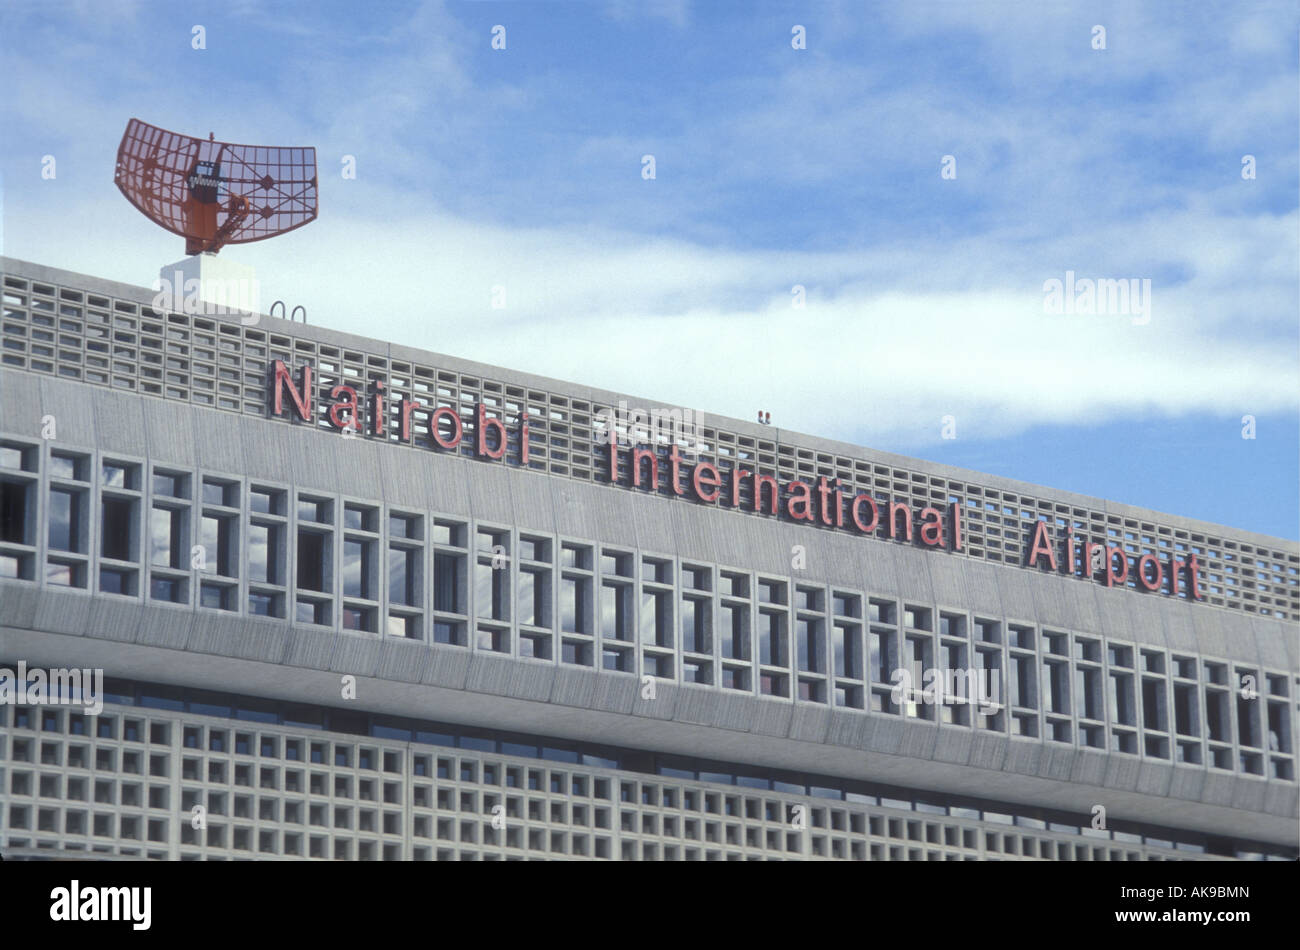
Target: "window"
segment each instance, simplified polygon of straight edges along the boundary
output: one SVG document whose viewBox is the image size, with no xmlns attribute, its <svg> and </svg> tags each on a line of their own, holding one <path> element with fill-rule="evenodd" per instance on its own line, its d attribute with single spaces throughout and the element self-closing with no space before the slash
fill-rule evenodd
<svg viewBox="0 0 1300 950">
<path fill-rule="evenodd" d="M 417 587 L 419 551 L 393 546 L 389 552 L 388 578 L 389 582 L 389 603 L 395 605 L 414 606 L 418 604 L 417 595 Z"/>
<path fill-rule="evenodd" d="M 252 512 L 278 515 L 283 514 L 284 498 L 284 492 L 266 488 L 254 487 L 250 489 L 249 506 Z"/>
<path fill-rule="evenodd" d="M 520 567 L 517 591 L 517 607 L 520 624 L 542 627 L 549 626 L 549 590 L 550 570 L 533 567 L 524 568 Z"/>
<path fill-rule="evenodd" d="M 104 461 L 102 468 L 102 482 L 105 487 L 132 490 L 138 489 L 138 478 L 139 466 L 134 464 L 111 461 Z"/>
<path fill-rule="evenodd" d="M 201 550 L 200 570 L 204 577 L 200 584 L 198 601 L 201 608 L 225 610 L 237 610 L 239 547 L 239 515 L 237 509 L 239 487 L 236 483 L 204 478 L 202 492 L 202 507 L 198 529 L 198 540 Z"/>
<path fill-rule="evenodd" d="M 1068 663 L 1049 661 L 1044 663 L 1042 681 L 1043 686 L 1045 707 L 1049 712 L 1061 714 L 1069 714 L 1069 667 Z"/>
<path fill-rule="evenodd" d="M 205 506 L 237 507 L 238 503 L 238 484 L 214 478 L 203 478 L 202 501 Z"/>
<path fill-rule="evenodd" d="M 1132 726 L 1136 724 L 1136 720 L 1133 702 L 1133 684 L 1131 675 L 1112 671 L 1110 675 L 1110 708 L 1112 723 L 1117 725 Z"/>
<path fill-rule="evenodd" d="M 782 582 L 776 581 L 760 580 L 758 586 L 760 603 L 769 604 L 786 604 L 786 585 Z"/>
<path fill-rule="evenodd" d="M 477 610 L 477 615 L 482 618 L 498 620 L 506 619 L 505 575 L 509 572 L 508 566 L 494 567 L 492 559 L 478 561 L 476 568 L 476 586 L 475 591 Z"/>
<path fill-rule="evenodd" d="M 1206 721 L 1208 732 L 1208 738 L 1213 742 L 1219 742 L 1226 743 L 1230 741 L 1230 711 L 1228 703 L 1228 693 L 1224 690 L 1206 689 Z"/>
<path fill-rule="evenodd" d="M 279 529 L 278 525 L 254 523 L 250 525 L 248 561 L 249 565 L 249 576 L 251 581 L 272 584 L 278 583 L 280 579 L 276 569 Z"/>
<path fill-rule="evenodd" d="M 749 579 L 747 575 L 723 571 L 721 575 L 721 593 L 726 596 L 740 598 L 749 598 Z"/>
<path fill-rule="evenodd" d="M 435 610 L 453 613 L 462 613 L 460 590 L 460 576 L 464 558 L 453 554 L 438 553 L 435 557 L 434 569 L 435 573 Z"/>
<path fill-rule="evenodd" d="M 534 628 L 521 631 L 519 642 L 519 655 L 547 660 L 553 656 L 553 639 L 550 630 L 552 623 L 552 571 L 549 565 L 552 547 L 548 539 L 522 536 L 520 540 L 520 564 L 517 576 L 515 607 L 521 627 Z"/>
<path fill-rule="evenodd" d="M 759 662 L 764 665 L 777 666 L 784 666 L 788 664 L 788 658 L 785 651 L 785 618 L 783 614 L 774 612 L 761 614 L 759 629 Z"/>
<path fill-rule="evenodd" d="M 652 590 L 643 590 L 642 595 L 640 622 L 640 641 L 643 645 L 671 647 L 671 600 L 668 591 Z"/>
<path fill-rule="evenodd" d="M 630 620 L 630 586 L 606 581 L 602 584 L 601 611 L 601 630 L 603 638 L 627 641 L 631 639 Z"/>
<path fill-rule="evenodd" d="M 345 534 L 341 550 L 342 557 L 341 570 L 342 592 L 345 599 L 343 607 L 343 628 L 375 632 L 378 600 L 377 563 L 378 537 L 353 532 L 372 531 L 378 522 L 376 509 L 346 504 L 344 513 Z"/>
<path fill-rule="evenodd" d="M 721 651 L 724 658 L 746 660 L 750 658 L 748 607 L 743 604 L 724 603 L 720 607 L 721 618 L 720 623 Z"/>
<path fill-rule="evenodd" d="M 280 617 L 284 616 L 286 576 L 285 563 L 288 525 L 284 517 L 287 493 L 281 490 L 253 486 L 250 490 L 250 506 L 257 514 L 250 518 L 247 541 L 247 557 L 249 586 L 248 609 L 251 614 Z"/>
<path fill-rule="evenodd" d="M 825 652 L 823 640 L 821 621 L 815 619 L 801 618 L 796 621 L 796 631 L 799 669 L 808 672 L 825 672 Z"/>
<path fill-rule="evenodd" d="M 603 550 L 601 560 L 601 574 L 617 576 L 631 577 L 632 563 L 632 558 L 630 554 Z"/>
<path fill-rule="evenodd" d="M 1100 680 L 1101 672 L 1099 668 L 1081 666 L 1075 669 L 1075 689 L 1079 715 L 1083 718 L 1098 721 L 1102 720 L 1100 689 Z"/>
<path fill-rule="evenodd" d="M 173 568 L 182 567 L 186 547 L 184 533 L 185 510 L 156 505 L 152 510 L 150 561 L 152 565 Z"/>
<path fill-rule="evenodd" d="M 37 468 L 38 447 L 14 442 L 0 442 L 0 468 L 34 472 Z"/>
<path fill-rule="evenodd" d="M 35 506 L 32 501 L 35 493 L 34 481 L 0 478 L 0 576 L 30 580 L 34 579 L 34 557 L 31 549 L 35 544 Z M 13 448 L 14 453 L 19 455 L 12 467 L 21 465 L 23 453 Z M 27 449 L 25 454 L 35 457 L 35 450 Z M 0 445 L 0 451 L 11 451 L 7 446 Z"/>
<path fill-rule="evenodd" d="M 131 499 L 105 497 L 102 502 L 101 535 L 101 556 L 105 558 L 126 561 L 131 559 L 132 536 L 134 503 Z"/>
<path fill-rule="evenodd" d="M 85 543 L 84 523 L 85 490 L 58 488 L 51 488 L 48 515 L 48 545 L 51 550 L 71 552 L 83 552 Z"/>
<path fill-rule="evenodd" d="M 881 684 L 891 684 L 893 672 L 897 665 L 897 641 L 895 632 L 873 630 L 870 634 L 871 665 L 874 681 Z"/>
<path fill-rule="evenodd" d="M 364 599 L 374 599 L 371 577 L 371 564 L 373 553 L 373 544 L 363 539 L 349 539 L 344 541 L 342 570 L 343 578 L 343 592 L 345 596 Z"/>
<path fill-rule="evenodd" d="M 344 526 L 345 530 L 363 531 L 372 533 L 376 531 L 377 509 L 350 504 L 344 506 Z"/>
<path fill-rule="evenodd" d="M 389 517 L 387 578 L 388 594 L 388 617 L 386 630 L 389 634 L 417 638 L 421 637 L 422 615 L 419 609 L 423 604 L 423 548 L 421 544 L 423 520 L 420 516 L 390 513 Z"/>
<path fill-rule="evenodd" d="M 200 522 L 200 542 L 204 552 L 204 572 L 217 576 L 234 578 L 238 576 L 236 560 L 234 556 L 236 537 L 236 518 L 231 515 L 205 514 Z"/>
<path fill-rule="evenodd" d="M 435 547 L 433 571 L 434 642 L 468 647 L 465 616 L 466 612 L 467 558 L 463 547 L 467 527 L 460 523 L 436 520 L 433 529 Z"/>
<path fill-rule="evenodd" d="M 188 476 L 182 473 L 171 473 L 159 471 L 154 471 L 152 492 L 155 497 L 168 497 L 182 499 L 189 498 L 188 481 Z"/>
<path fill-rule="evenodd" d="M 29 482 L 3 481 L 0 485 L 0 542 L 21 545 L 29 544 Z"/>
<path fill-rule="evenodd" d="M 1163 679 L 1144 677 L 1142 682 L 1143 694 L 1143 727 L 1147 730 L 1165 731 L 1165 688 Z"/>
<path fill-rule="evenodd" d="M 587 605 L 590 595 L 590 578 L 566 575 L 561 582 L 561 631 L 586 634 L 590 632 L 587 625 Z"/>
<path fill-rule="evenodd" d="M 562 554 L 561 567 L 591 570 L 591 549 L 585 546 L 566 543 L 561 546 Z"/>
<path fill-rule="evenodd" d="M 681 631 L 683 648 L 686 652 L 706 654 L 712 651 L 709 634 L 709 611 L 711 604 L 706 599 L 685 596 L 682 601 Z"/>
<path fill-rule="evenodd" d="M 859 680 L 863 678 L 860 651 L 860 629 L 857 625 L 837 622 L 833 627 L 833 645 L 836 676 Z"/>
<path fill-rule="evenodd" d="M 149 560 L 152 568 L 150 580 L 150 595 L 152 599 L 179 602 L 187 602 L 190 563 L 189 538 L 190 508 L 187 501 L 181 500 L 188 492 L 188 476 L 156 472 L 153 478 L 154 502 L 150 511 L 150 537 Z"/>
<path fill-rule="evenodd" d="M 1037 708 L 1034 683 L 1036 677 L 1035 660 L 1032 655 L 1020 655 L 1012 654 L 1011 659 L 1011 702 L 1013 706 L 1032 709 Z"/>
<path fill-rule="evenodd" d="M 624 647 L 619 643 L 631 643 L 633 637 L 632 622 L 634 589 L 631 581 L 622 579 L 631 576 L 633 562 L 632 555 L 605 551 L 601 559 L 604 576 L 601 584 L 600 599 L 600 629 L 603 642 L 602 663 L 605 669 L 632 673 L 635 668 L 634 657 L 629 647 Z"/>
<path fill-rule="evenodd" d="M 1175 683 L 1174 688 L 1174 710 L 1175 730 L 1178 734 L 1188 736 L 1199 736 L 1196 688 L 1194 685 Z"/>
<path fill-rule="evenodd" d="M 100 500 L 100 552 L 102 561 L 99 576 L 100 592 L 133 596 L 137 594 L 138 572 L 134 564 L 139 552 L 138 522 L 140 498 L 134 490 L 138 485 L 139 466 L 134 464 L 105 462 L 103 466 L 105 487 Z M 165 598 L 179 597 L 175 592 L 163 589 L 157 592 Z"/>
</svg>

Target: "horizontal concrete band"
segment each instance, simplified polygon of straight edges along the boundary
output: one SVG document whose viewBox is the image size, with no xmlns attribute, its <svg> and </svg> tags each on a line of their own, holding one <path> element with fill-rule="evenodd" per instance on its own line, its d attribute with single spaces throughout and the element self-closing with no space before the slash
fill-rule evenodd
<svg viewBox="0 0 1300 950">
<path fill-rule="evenodd" d="M 91 599 L 68 591 L 43 595 L 6 584 L 0 591 L 19 615 L 31 615 L 42 598 L 41 614 L 89 615 L 91 634 L 0 627 L 0 654 L 23 657 L 30 665 L 100 667 L 109 675 L 263 696 L 289 701 L 341 706 L 341 676 L 357 676 L 357 704 L 367 711 L 477 725 L 839 776 L 954 794 L 1071 810 L 1087 816 L 1098 803 L 1113 817 L 1293 846 L 1298 809 L 1295 785 L 1236 774 L 1221 773 L 953 727 L 722 692 L 706 687 L 658 683 L 654 700 L 642 699 L 637 678 L 495 656 L 395 639 L 332 633 L 274 623 L 204 616 L 178 624 L 177 612 L 160 607 L 95 604 L 88 612 L 68 602 Z M 105 629 L 134 630 L 136 638 L 100 635 Z"/>
<path fill-rule="evenodd" d="M 770 518 L 747 516 L 699 503 L 559 478 L 506 465 L 429 452 L 401 452 L 385 444 L 345 438 L 305 426 L 230 414 L 19 373 L 0 371 L 0 424 L 11 433 L 39 438 L 41 418 L 49 413 L 58 420 L 59 447 L 79 447 L 282 485 L 628 547 L 815 583 L 830 583 L 930 605 L 1100 635 L 1115 640 L 1300 672 L 1300 624 L 1194 604 L 1162 594 L 1119 589 L 1051 573 L 1011 567 L 880 538 L 859 537 Z M 805 569 L 791 571 L 791 554 L 796 545 L 806 549 Z"/>
</svg>

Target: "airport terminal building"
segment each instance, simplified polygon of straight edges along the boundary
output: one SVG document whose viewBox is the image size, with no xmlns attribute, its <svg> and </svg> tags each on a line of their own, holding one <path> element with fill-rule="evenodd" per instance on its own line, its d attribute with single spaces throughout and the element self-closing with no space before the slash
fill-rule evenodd
<svg viewBox="0 0 1300 950">
<path fill-rule="evenodd" d="M 155 291 L 0 257 L 0 667 L 20 689 L 0 706 L 0 850 L 6 859 L 70 856 L 167 859 L 1066 860 L 1296 859 L 1299 816 L 1295 745 L 1300 678 L 1300 547 L 1294 542 L 746 422 L 276 318 L 154 311 Z M 33 670 L 103 670 L 103 712 L 32 698 Z"/>
</svg>

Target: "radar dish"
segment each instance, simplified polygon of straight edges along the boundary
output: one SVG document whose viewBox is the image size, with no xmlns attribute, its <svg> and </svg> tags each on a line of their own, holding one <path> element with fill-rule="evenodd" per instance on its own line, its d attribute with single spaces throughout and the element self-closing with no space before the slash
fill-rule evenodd
<svg viewBox="0 0 1300 950">
<path fill-rule="evenodd" d="M 298 228 L 316 219 L 318 210 L 315 148 L 249 146 L 199 139 L 155 127 L 134 118 L 129 121 L 117 152 L 115 183 L 126 198 L 147 217 L 166 230 L 186 238 L 186 254 L 215 253 L 224 245 L 260 241 Z"/>
</svg>

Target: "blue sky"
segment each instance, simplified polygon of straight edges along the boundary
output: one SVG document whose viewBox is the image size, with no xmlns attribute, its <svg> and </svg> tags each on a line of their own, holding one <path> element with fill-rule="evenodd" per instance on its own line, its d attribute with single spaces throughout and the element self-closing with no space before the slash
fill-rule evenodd
<svg viewBox="0 0 1300 950">
<path fill-rule="evenodd" d="M 764 407 L 777 425 L 1295 539 L 1300 518 L 1300 15 L 1294 3 L 1157 4 L 428 2 L 180 3 L 9 0 L 0 10 L 0 163 L 5 254 L 145 285 L 184 252 L 180 240 L 148 223 L 112 187 L 113 157 L 127 118 L 235 142 L 316 146 L 322 179 L 320 220 L 279 240 L 225 249 L 222 255 L 257 268 L 264 298 L 305 304 L 313 322 L 745 419 Z M 1150 319 L 1044 312 L 1044 281 L 1085 277 L 1151 280 Z M 791 49 L 792 25 L 806 27 L 807 50 Z M 1257 439 L 1241 439 L 1243 415 L 1256 417 Z M 506 50 L 490 48 L 494 25 L 506 26 Z M 1106 27 L 1106 50 L 1091 49 L 1093 25 Z M 1242 155 L 1255 156 L 1257 178 L 1242 180 Z M 206 50 L 191 48 L 192 26 L 206 28 Z M 955 156 L 956 178 L 940 178 L 942 156 Z M 793 285 L 806 287 L 806 309 L 791 307 Z M 56 178 L 41 179 L 43 156 L 56 157 Z M 342 156 L 356 157 L 356 179 L 342 178 Z M 641 178 L 644 154 L 655 155 L 656 178 Z M 489 306 L 495 285 L 506 287 L 506 308 Z M 957 439 L 940 438 L 946 415 L 955 417 Z"/>
</svg>

